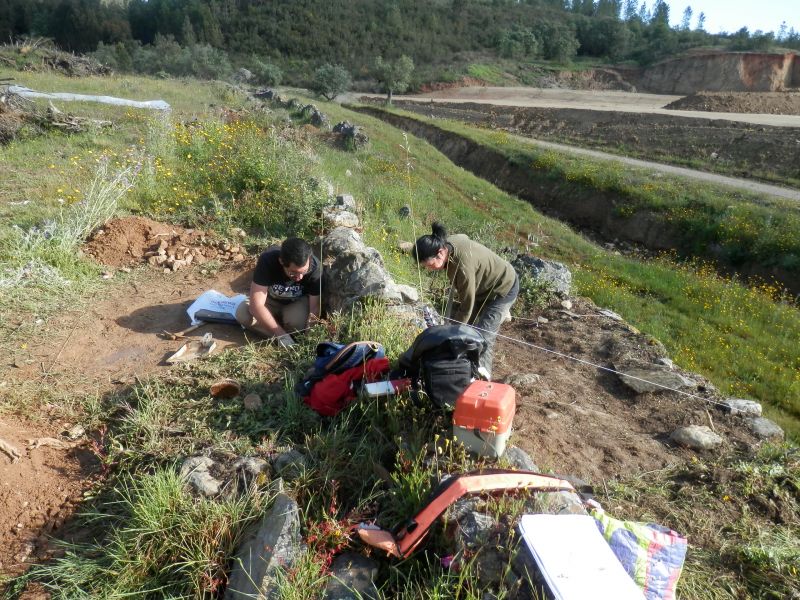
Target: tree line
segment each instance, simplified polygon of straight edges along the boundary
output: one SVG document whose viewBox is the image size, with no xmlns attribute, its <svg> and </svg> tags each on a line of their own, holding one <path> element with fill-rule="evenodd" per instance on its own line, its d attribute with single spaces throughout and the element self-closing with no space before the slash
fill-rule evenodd
<svg viewBox="0 0 800 600">
<path fill-rule="evenodd" d="M 291 80 L 307 79 L 323 63 L 342 65 L 357 78 L 370 72 L 378 55 L 395 61 L 404 55 L 418 64 L 446 65 L 460 53 L 489 51 L 510 59 L 544 59 L 566 64 L 578 55 L 614 61 L 630 60 L 645 65 L 695 46 L 722 46 L 734 50 L 764 50 L 774 46 L 800 49 L 800 33 L 784 26 L 777 33 L 751 32 L 746 28 L 729 34 L 713 35 L 704 30 L 705 17 L 686 6 L 680 26 L 670 27 L 669 6 L 662 0 L 647 1 L 627 0 L 226 0 L 3 0 L 0 4 L 0 40 L 36 35 L 51 38 L 63 49 L 83 53 L 100 51 L 101 57 L 119 69 L 171 73 L 203 62 L 211 69 L 228 68 L 232 63 L 264 71 L 268 80 L 278 64 Z"/>
</svg>

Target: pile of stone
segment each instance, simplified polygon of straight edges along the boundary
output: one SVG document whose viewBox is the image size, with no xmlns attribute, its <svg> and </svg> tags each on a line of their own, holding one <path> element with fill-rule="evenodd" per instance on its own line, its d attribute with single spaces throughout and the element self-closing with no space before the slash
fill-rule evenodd
<svg viewBox="0 0 800 600">
<path fill-rule="evenodd" d="M 308 119 L 311 124 L 319 128 L 327 128 L 329 125 L 328 117 L 313 104 L 307 104 L 300 109 L 300 115 L 304 118 Z"/>
<path fill-rule="evenodd" d="M 349 123 L 348 121 L 343 121 L 338 123 L 334 126 L 332 131 L 337 137 L 337 142 L 339 146 L 347 150 L 357 150 L 365 147 L 369 144 L 369 139 L 363 127 Z"/>
<path fill-rule="evenodd" d="M 212 259 L 235 262 L 243 262 L 247 256 L 246 249 L 238 243 L 221 240 L 213 240 L 203 236 L 199 238 L 200 246 L 184 244 L 183 236 L 177 234 L 169 238 L 161 237 L 153 241 L 153 249 L 146 252 L 144 256 L 150 265 L 163 267 L 166 272 L 173 272 L 193 264 L 202 264 Z"/>
</svg>

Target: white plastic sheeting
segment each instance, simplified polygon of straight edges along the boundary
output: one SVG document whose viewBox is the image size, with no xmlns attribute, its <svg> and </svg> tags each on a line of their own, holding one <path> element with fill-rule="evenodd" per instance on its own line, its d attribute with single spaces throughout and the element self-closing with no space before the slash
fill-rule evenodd
<svg viewBox="0 0 800 600">
<path fill-rule="evenodd" d="M 40 98 L 52 100 L 97 102 L 107 104 L 168 111 L 171 107 L 168 103 L 162 100 L 138 101 L 108 96 L 85 95 L 81 94 L 65 93 L 55 93 L 39 92 L 20 86 L 9 86 L 8 91 L 19 96 L 27 98 Z"/>
</svg>

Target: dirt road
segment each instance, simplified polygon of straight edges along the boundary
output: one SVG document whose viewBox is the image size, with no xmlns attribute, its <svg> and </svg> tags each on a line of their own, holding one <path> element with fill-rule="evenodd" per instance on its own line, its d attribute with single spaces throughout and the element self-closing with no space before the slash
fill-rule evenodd
<svg viewBox="0 0 800 600">
<path fill-rule="evenodd" d="M 490 87 L 462 87 L 430 92 L 423 95 L 395 96 L 399 99 L 452 103 L 465 102 L 524 107 L 569 108 L 619 112 L 647 113 L 708 119 L 720 119 L 762 125 L 790 127 L 800 127 L 800 116 L 794 115 L 751 114 L 674 110 L 667 110 L 662 107 L 681 98 L 681 96 L 646 94 L 617 91 L 598 91 L 517 87 Z"/>
<path fill-rule="evenodd" d="M 745 179 L 729 177 L 712 173 L 647 161 L 586 149 L 518 136 L 514 136 L 520 141 L 559 151 L 605 160 L 611 160 L 618 161 L 624 164 L 653 171 L 675 175 L 713 183 L 734 188 L 791 200 L 800 201 L 800 190 L 796 190 L 757 182 Z"/>
</svg>

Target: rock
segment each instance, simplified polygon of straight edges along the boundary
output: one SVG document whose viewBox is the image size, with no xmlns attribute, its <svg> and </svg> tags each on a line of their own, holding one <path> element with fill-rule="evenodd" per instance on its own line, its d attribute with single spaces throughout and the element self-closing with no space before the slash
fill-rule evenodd
<svg viewBox="0 0 800 600">
<path fill-rule="evenodd" d="M 360 227 L 360 221 L 357 215 L 349 211 L 339 209 L 335 207 L 329 207 L 323 210 L 323 218 L 326 226 L 332 228 L 343 227 L 352 228 L 354 229 Z"/>
<path fill-rule="evenodd" d="M 472 496 L 474 497 L 465 497 L 458 500 L 447 509 L 445 514 L 447 521 L 458 521 L 466 516 L 468 513 L 476 511 L 481 502 L 478 497 Z"/>
<path fill-rule="evenodd" d="M 180 470 L 180 477 L 186 481 L 196 492 L 204 496 L 209 497 L 215 496 L 219 493 L 222 483 L 211 475 L 209 469 L 216 464 L 211 458 L 202 456 L 187 458 L 183 463 Z"/>
<path fill-rule="evenodd" d="M 72 441 L 77 440 L 81 438 L 85 435 L 85 428 L 80 424 L 76 424 L 69 429 L 65 432 L 66 438 Z"/>
<path fill-rule="evenodd" d="M 721 437 L 706 426 L 691 425 L 677 429 L 670 434 L 670 439 L 682 446 L 695 450 L 710 450 L 715 448 L 722 444 L 723 440 Z"/>
<path fill-rule="evenodd" d="M 314 126 L 320 128 L 325 128 L 329 125 L 329 121 L 327 115 L 318 110 L 314 110 L 310 116 L 310 123 Z"/>
<path fill-rule="evenodd" d="M 416 290 L 409 286 L 398 286 L 386 270 L 380 253 L 373 248 L 365 246 L 356 232 L 342 227 L 338 227 L 322 240 L 322 259 L 326 267 L 323 271 L 323 288 L 329 290 L 327 297 L 327 310 L 333 312 L 350 309 L 360 298 L 371 297 L 385 300 L 391 303 L 405 303 L 416 302 L 417 296 Z"/>
<path fill-rule="evenodd" d="M 262 408 L 263 404 L 262 400 L 259 394 L 255 393 L 250 393 L 245 396 L 243 400 L 243 404 L 245 409 L 250 411 L 254 411 L 258 410 Z"/>
<path fill-rule="evenodd" d="M 232 379 L 223 379 L 213 384 L 210 389 L 211 396 L 215 398 L 223 398 L 228 399 L 236 397 L 240 393 L 241 388 L 238 382 Z"/>
<path fill-rule="evenodd" d="M 241 83 L 247 82 L 252 80 L 254 76 L 252 72 L 245 68 L 239 68 L 234 75 L 234 81 Z"/>
<path fill-rule="evenodd" d="M 471 550 L 482 546 L 496 529 L 498 525 L 494 518 L 486 514 L 473 511 L 469 511 L 457 520 L 458 526 L 456 543 L 460 551 L 467 549 Z"/>
<path fill-rule="evenodd" d="M 352 171 L 348 169 L 345 172 L 346 177 L 352 177 Z"/>
<path fill-rule="evenodd" d="M 549 319 L 546 319 L 548 318 L 542 316 L 538 316 L 537 319 L 537 323 L 540 324 L 545 324 L 549 323 Z"/>
<path fill-rule="evenodd" d="M 519 388 L 534 387 L 541 379 L 541 375 L 534 373 L 516 373 L 504 377 L 499 380 L 499 382 L 509 385 L 515 388 Z"/>
<path fill-rule="evenodd" d="M 387 312 L 391 313 L 407 324 L 411 327 L 418 330 L 423 329 L 427 326 L 424 319 L 421 305 L 400 304 L 402 305 L 391 305 L 387 307 Z"/>
<path fill-rule="evenodd" d="M 746 419 L 746 422 L 751 431 L 759 438 L 765 440 L 783 440 L 785 435 L 783 429 L 771 420 L 763 417 L 754 417 Z"/>
<path fill-rule="evenodd" d="M 609 309 L 603 308 L 599 308 L 597 312 L 601 315 L 613 320 L 621 322 L 624 319 L 620 315 Z"/>
<path fill-rule="evenodd" d="M 514 469 L 538 472 L 538 467 L 528 453 L 520 448 L 515 446 L 509 446 L 506 450 L 503 456 L 507 463 Z"/>
<path fill-rule="evenodd" d="M 587 514 L 586 509 L 581 498 L 577 492 L 565 491 L 560 491 L 556 492 L 544 492 L 536 494 L 526 500 L 522 510 L 526 513 L 563 514 Z M 578 488 L 580 480 L 571 477 L 560 475 L 555 476 L 570 481 L 574 487 Z"/>
<path fill-rule="evenodd" d="M 662 366 L 641 364 L 630 365 L 615 365 L 616 370 L 625 374 L 620 376 L 623 383 L 638 393 L 655 392 L 660 392 L 672 390 L 692 389 L 696 388 L 696 382 L 677 372 Z"/>
<path fill-rule="evenodd" d="M 413 242 L 401 241 L 397 243 L 397 248 L 402 252 L 406 254 L 410 254 L 413 250 L 415 246 Z"/>
<path fill-rule="evenodd" d="M 573 307 L 573 304 L 571 300 L 567 299 L 560 301 L 560 303 L 561 307 L 567 311 L 571 311 Z"/>
<path fill-rule="evenodd" d="M 263 89 L 255 92 L 253 95 L 255 98 L 267 100 L 273 100 L 276 96 L 276 92 L 271 89 Z"/>
<path fill-rule="evenodd" d="M 279 493 L 270 510 L 264 517 L 256 534 L 243 544 L 237 551 L 225 596 L 225 600 L 265 600 L 278 597 L 275 582 L 275 576 L 278 571 L 291 569 L 305 551 L 300 539 L 299 507 L 296 502 L 285 494 Z"/>
<path fill-rule="evenodd" d="M 475 558 L 475 565 L 478 579 L 482 585 L 495 585 L 503 580 L 507 562 L 506 557 L 503 552 L 496 548 L 487 547 L 481 549 Z"/>
<path fill-rule="evenodd" d="M 306 456 L 294 448 L 279 455 L 273 459 L 273 465 L 275 472 L 280 474 L 288 478 L 296 477 L 305 469 L 307 462 Z"/>
<path fill-rule="evenodd" d="M 416 288 L 403 284 L 394 284 L 387 287 L 383 297 L 390 302 L 395 302 L 409 304 L 415 303 L 420 299 Z"/>
<path fill-rule="evenodd" d="M 673 361 L 670 359 L 666 357 L 661 357 L 657 359 L 656 363 L 664 366 L 671 370 L 675 370 L 675 365 Z"/>
<path fill-rule="evenodd" d="M 410 217 L 411 213 L 411 207 L 408 205 L 404 205 L 399 209 L 398 214 L 401 218 L 405 219 Z"/>
<path fill-rule="evenodd" d="M 269 467 L 269 463 L 264 459 L 257 457 L 244 457 L 237 460 L 233 465 L 234 469 L 252 477 L 256 477 L 262 473 L 266 472 Z"/>
<path fill-rule="evenodd" d="M 323 598 L 327 600 L 378 600 L 378 591 L 374 583 L 378 573 L 378 567 L 376 562 L 359 554 L 351 552 L 346 552 L 337 557 L 331 565 L 331 574 L 327 582 Z"/>
<path fill-rule="evenodd" d="M 365 246 L 359 234 L 350 228 L 339 227 L 332 230 L 322 241 L 322 248 L 323 258 L 327 257 L 331 257 L 335 258 L 342 255 L 363 251 Z"/>
<path fill-rule="evenodd" d="M 340 207 L 344 210 L 351 211 L 357 210 L 357 206 L 355 200 L 353 196 L 349 194 L 344 194 L 336 196 L 336 206 Z"/>
<path fill-rule="evenodd" d="M 762 408 L 761 404 L 753 400 L 732 398 L 727 398 L 721 402 L 725 410 L 727 410 L 732 415 L 742 415 L 760 417 L 762 414 Z"/>
<path fill-rule="evenodd" d="M 359 150 L 369 144 L 369 138 L 363 128 L 357 125 L 353 125 L 346 121 L 343 121 L 336 124 L 333 128 L 333 132 L 338 135 L 339 145 L 348 150 Z"/>
<path fill-rule="evenodd" d="M 545 282 L 551 286 L 555 293 L 563 297 L 569 296 L 572 280 L 572 274 L 566 266 L 558 262 L 548 261 L 526 254 L 519 254 L 512 264 L 520 275 L 528 274 L 537 281 Z"/>
</svg>

